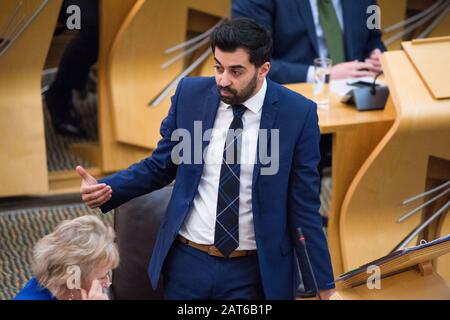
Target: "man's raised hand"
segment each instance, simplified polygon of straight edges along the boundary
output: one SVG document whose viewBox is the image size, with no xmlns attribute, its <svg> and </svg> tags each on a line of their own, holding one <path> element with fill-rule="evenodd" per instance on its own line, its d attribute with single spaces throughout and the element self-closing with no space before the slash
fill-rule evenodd
<svg viewBox="0 0 450 320">
<path fill-rule="evenodd" d="M 81 184 L 80 192 L 82 196 L 82 200 L 92 209 L 97 208 L 104 204 L 111 198 L 112 194 L 112 188 L 104 183 L 99 184 L 96 179 L 92 176 L 81 166 L 77 166 L 76 170 L 82 179 Z"/>
</svg>

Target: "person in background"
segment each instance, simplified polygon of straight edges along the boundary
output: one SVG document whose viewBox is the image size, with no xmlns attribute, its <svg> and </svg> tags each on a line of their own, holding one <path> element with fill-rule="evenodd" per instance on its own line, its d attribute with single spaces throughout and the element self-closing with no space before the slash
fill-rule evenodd
<svg viewBox="0 0 450 320">
<path fill-rule="evenodd" d="M 304 82 L 314 82 L 313 59 L 320 57 L 327 57 L 333 60 L 333 67 L 331 73 L 331 79 L 337 79 L 372 76 L 382 71 L 380 60 L 381 53 L 386 50 L 381 38 L 381 32 L 377 29 L 369 29 L 367 22 L 370 15 L 366 12 L 368 7 L 377 3 L 373 0 L 233 0 L 232 9 L 232 17 L 246 17 L 251 18 L 271 31 L 274 42 L 274 50 L 271 62 L 272 67 L 268 77 L 272 80 L 281 84 Z"/>
<path fill-rule="evenodd" d="M 14 300 L 107 300 L 108 296 L 102 291 L 110 286 L 110 271 L 119 265 L 119 254 L 115 242 L 115 232 L 111 227 L 107 227 L 97 216 L 88 215 L 61 222 L 53 232 L 39 240 L 33 251 L 32 278 L 16 296 Z M 76 288 L 78 282 L 80 288 Z"/>
<path fill-rule="evenodd" d="M 376 29 L 369 29 L 367 22 L 369 15 L 367 11 L 368 7 L 376 4 L 376 0 L 233 0 L 232 9 L 232 17 L 248 17 L 269 29 L 272 33 L 274 44 L 273 58 L 271 60 L 271 69 L 268 75 L 270 79 L 281 84 L 304 82 L 314 83 L 314 68 L 313 64 L 315 58 L 331 58 L 333 62 L 330 78 L 333 80 L 371 76 L 372 77 L 383 71 L 379 58 L 386 49 L 381 39 L 381 31 Z M 331 166 L 331 159 L 332 139 L 330 134 L 321 136 L 320 146 L 321 158 L 318 169 L 321 176 L 324 168 Z"/>
<path fill-rule="evenodd" d="M 81 120 L 72 102 L 72 93 L 74 89 L 83 92 L 86 86 L 90 69 L 97 61 L 99 48 L 99 0 L 65 0 L 62 7 L 61 16 L 63 17 L 67 7 L 75 5 L 80 8 L 81 18 L 81 28 L 73 39 L 68 45 L 59 64 L 58 70 L 54 81 L 45 95 L 45 102 L 50 114 L 53 126 L 56 133 L 69 136 L 78 137 L 85 137 L 86 133 L 81 125 Z"/>
</svg>

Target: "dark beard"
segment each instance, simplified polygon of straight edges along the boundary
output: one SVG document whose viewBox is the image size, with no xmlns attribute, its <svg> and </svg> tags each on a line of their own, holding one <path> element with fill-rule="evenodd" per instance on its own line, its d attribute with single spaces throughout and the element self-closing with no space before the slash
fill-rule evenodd
<svg viewBox="0 0 450 320">
<path fill-rule="evenodd" d="M 222 101 L 227 104 L 232 105 L 237 105 L 241 104 L 250 98 L 255 92 L 255 91 L 257 84 L 257 73 L 255 73 L 254 77 L 253 77 L 245 88 L 239 93 L 235 90 L 228 87 L 225 87 L 217 86 L 221 100 Z M 222 90 L 232 94 L 231 96 L 227 97 L 223 96 L 220 94 L 220 90 Z"/>
</svg>

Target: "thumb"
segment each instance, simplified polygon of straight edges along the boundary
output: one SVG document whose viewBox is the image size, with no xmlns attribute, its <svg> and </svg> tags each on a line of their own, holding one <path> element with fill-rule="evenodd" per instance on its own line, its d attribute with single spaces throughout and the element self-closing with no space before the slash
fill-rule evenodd
<svg viewBox="0 0 450 320">
<path fill-rule="evenodd" d="M 89 184 L 96 184 L 97 182 L 97 180 L 92 176 L 81 166 L 77 166 L 76 169 L 77 172 L 82 179 Z"/>
</svg>

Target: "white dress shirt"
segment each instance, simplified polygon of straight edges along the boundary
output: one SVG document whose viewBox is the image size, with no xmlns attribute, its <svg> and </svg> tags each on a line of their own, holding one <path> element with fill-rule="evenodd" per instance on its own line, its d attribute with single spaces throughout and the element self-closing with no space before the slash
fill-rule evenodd
<svg viewBox="0 0 450 320">
<path fill-rule="evenodd" d="M 322 27 L 320 23 L 318 6 L 317 3 L 318 0 L 309 0 L 312 12 L 318 44 L 319 56 L 320 58 L 324 58 L 328 57 L 328 52 Z M 340 0 L 332 0 L 333 5 L 342 31 L 344 31 L 343 14 L 342 5 Z M 310 66 L 308 70 L 307 78 L 307 82 L 312 83 L 314 82 L 314 66 Z"/>
<path fill-rule="evenodd" d="M 233 119 L 233 112 L 230 105 L 220 102 L 214 124 L 210 142 L 205 153 L 205 163 L 197 191 L 191 208 L 180 230 L 179 234 L 189 240 L 201 244 L 213 245 L 214 241 L 219 182 L 224 148 L 227 132 Z M 252 179 L 257 150 L 258 136 L 263 105 L 267 89 L 267 83 L 265 79 L 263 85 L 257 94 L 243 103 L 248 108 L 242 117 L 243 127 L 241 151 L 239 207 L 239 247 L 235 250 L 256 250 L 256 244 L 254 230 L 252 204 Z"/>
</svg>

